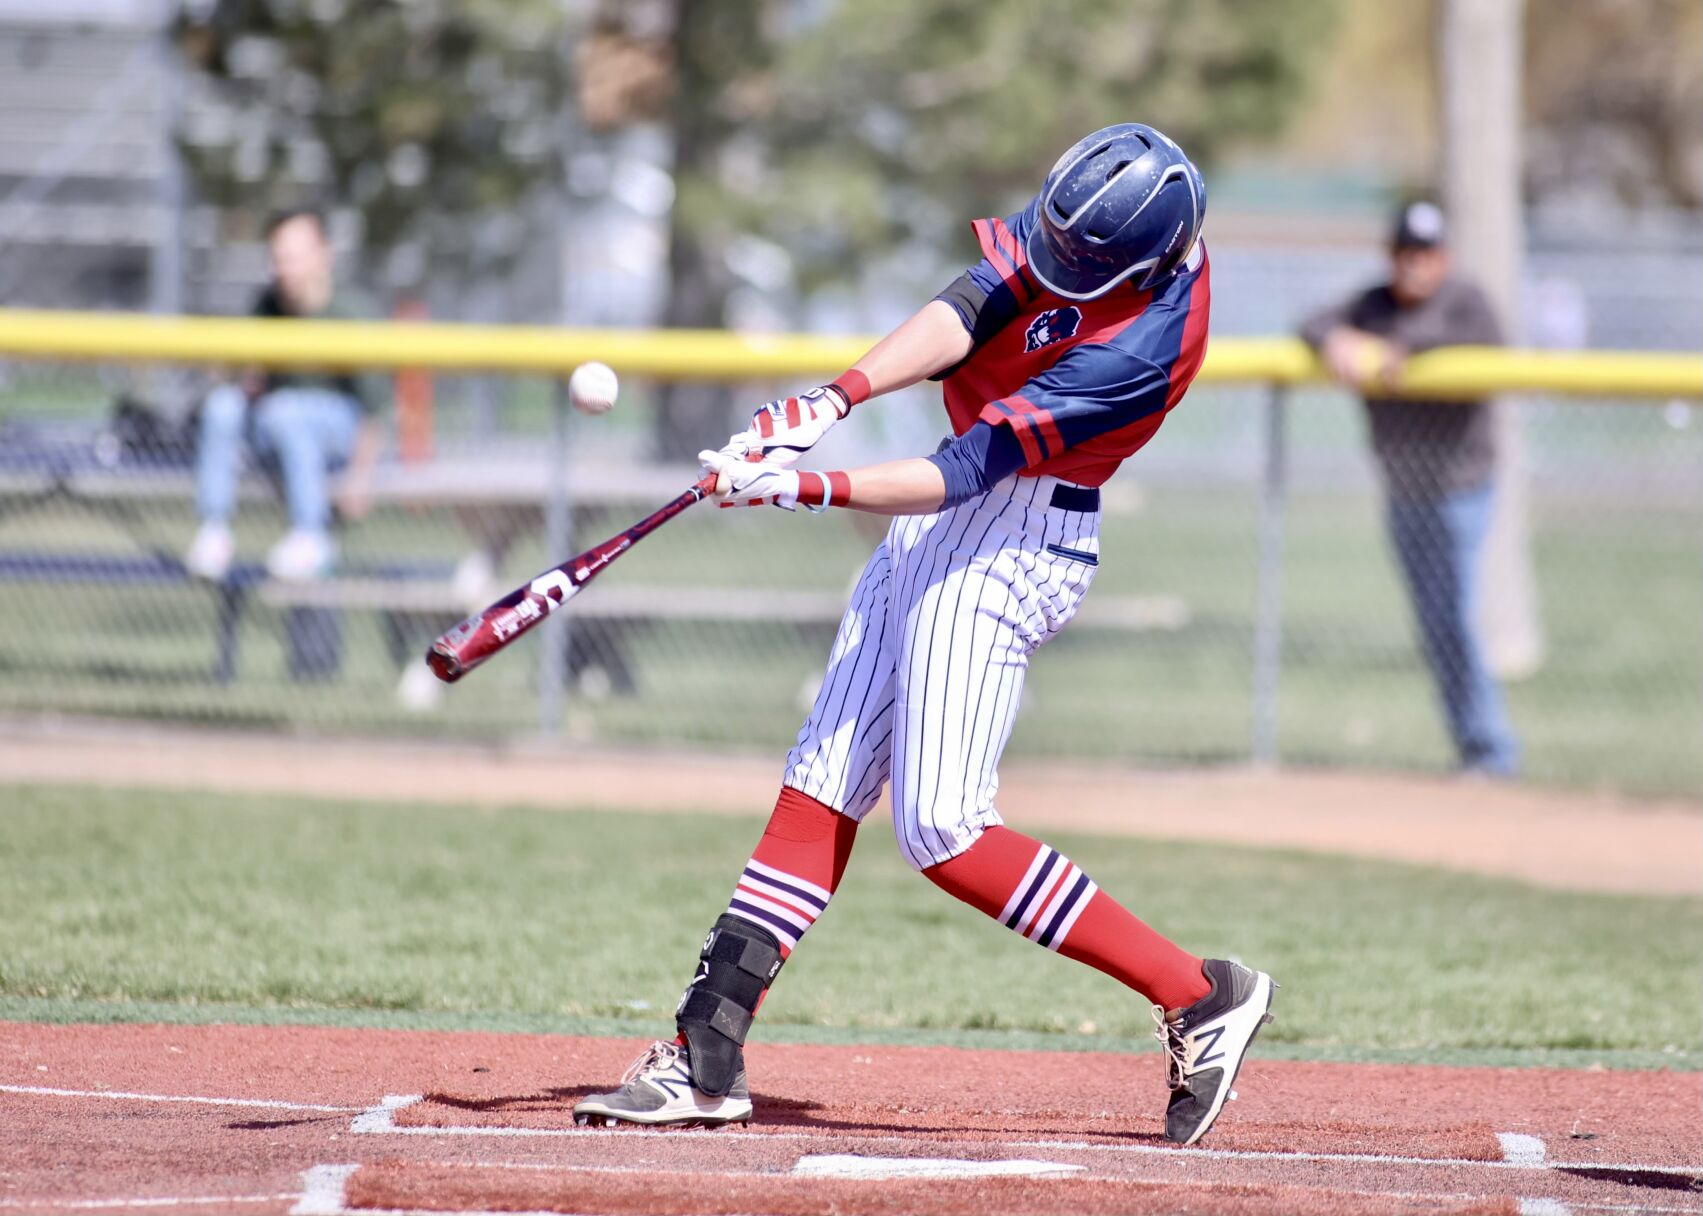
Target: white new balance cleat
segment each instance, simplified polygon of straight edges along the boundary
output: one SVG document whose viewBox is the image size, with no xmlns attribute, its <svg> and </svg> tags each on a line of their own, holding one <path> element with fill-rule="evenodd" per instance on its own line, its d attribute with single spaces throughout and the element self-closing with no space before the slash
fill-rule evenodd
<svg viewBox="0 0 1703 1216">
<path fill-rule="evenodd" d="M 1225 960 L 1205 960 L 1202 970 L 1212 986 L 1207 995 L 1169 1020 L 1163 1007 L 1154 1006 L 1155 1034 L 1165 1051 L 1167 1082 L 1172 1090 L 1166 1116 L 1166 1139 L 1185 1145 L 1196 1143 L 1212 1127 L 1226 1101 L 1236 1096 L 1232 1089 L 1247 1052 L 1261 1026 L 1272 1019 L 1269 1010 L 1276 986 L 1270 976 Z"/>
<path fill-rule="evenodd" d="M 611 1093 L 589 1095 L 573 1107 L 576 1124 L 614 1126 L 625 1123 L 653 1126 L 718 1126 L 730 1123 L 748 1124 L 753 1110 L 744 1069 L 739 1070 L 726 1096 L 711 1096 L 693 1086 L 688 1049 L 676 1041 L 657 1041 L 626 1071 L 619 1089 Z"/>
</svg>

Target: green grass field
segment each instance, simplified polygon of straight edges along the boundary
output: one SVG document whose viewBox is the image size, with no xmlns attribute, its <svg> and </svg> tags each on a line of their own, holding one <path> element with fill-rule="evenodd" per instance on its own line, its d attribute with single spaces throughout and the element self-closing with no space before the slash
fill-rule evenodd
<svg viewBox="0 0 1703 1216">
<path fill-rule="evenodd" d="M 760 829 L 758 820 L 324 803 L 277 798 L 15 787 L 0 790 L 0 1016 L 47 1020 L 283 1020 L 644 1034 L 665 1029 L 702 937 Z M 1062 836 L 1052 843 L 1088 863 L 1094 878 L 1162 929 L 1203 954 L 1235 954 L 1272 971 L 1284 985 L 1268 1040 L 1274 1055 L 1703 1068 L 1696 1015 L 1703 1002 L 1703 900 L 1566 894 L 1421 868 L 1280 853 Z M 1140 1045 L 1150 1023 L 1147 1008 L 1105 977 L 1024 942 L 947 897 L 902 865 L 885 825 L 871 822 L 834 906 L 784 972 L 761 1019 L 772 1036 L 1071 1047 Z"/>
</svg>

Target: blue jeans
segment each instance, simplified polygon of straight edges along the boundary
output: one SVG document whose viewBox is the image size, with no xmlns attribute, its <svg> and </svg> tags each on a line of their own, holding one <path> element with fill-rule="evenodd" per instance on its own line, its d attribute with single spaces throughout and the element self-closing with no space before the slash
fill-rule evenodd
<svg viewBox="0 0 1703 1216">
<path fill-rule="evenodd" d="M 1474 618 L 1479 594 L 1479 559 L 1492 517 L 1495 490 L 1489 484 L 1427 500 L 1391 499 L 1388 504 L 1388 523 L 1411 596 L 1425 654 L 1443 706 L 1460 762 L 1465 768 L 1510 775 L 1518 769 L 1519 750 L 1507 718 L 1500 687 L 1486 665 Z"/>
<path fill-rule="evenodd" d="M 211 391 L 203 405 L 197 461 L 197 507 L 202 521 L 224 523 L 230 521 L 235 508 L 245 438 L 262 458 L 276 461 L 281 473 L 291 528 L 323 532 L 330 523 L 329 475 L 350 460 L 361 420 L 359 406 L 347 396 L 320 388 L 280 389 L 257 399 L 251 410 L 246 393 L 232 384 Z"/>
</svg>

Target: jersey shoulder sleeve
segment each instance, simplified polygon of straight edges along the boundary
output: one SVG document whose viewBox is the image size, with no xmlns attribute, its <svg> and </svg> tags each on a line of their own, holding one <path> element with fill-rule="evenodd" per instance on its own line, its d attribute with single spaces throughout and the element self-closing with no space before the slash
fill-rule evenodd
<svg viewBox="0 0 1703 1216">
<path fill-rule="evenodd" d="M 1110 338 L 1108 344 L 1160 367 L 1171 385 L 1167 405 L 1175 404 L 1192 382 L 1204 358 L 1210 319 L 1210 266 L 1202 245 L 1197 244 L 1196 254 L 1184 268 L 1154 294 L 1147 307 L 1126 326 Z"/>
<path fill-rule="evenodd" d="M 968 268 L 950 285 L 934 298 L 953 307 L 978 348 L 1017 317 L 1028 288 L 1021 276 L 1021 248 L 1033 218 L 1034 201 L 1023 211 L 1001 219 L 975 220 L 972 226 L 984 251 L 982 259 Z"/>
<path fill-rule="evenodd" d="M 1026 285 L 1021 282 L 1020 271 L 1025 262 L 1021 252 L 1035 218 L 1038 201 L 1032 200 L 1023 210 L 1005 217 L 975 220 L 972 226 L 985 256 L 965 272 L 987 293 L 991 295 L 1004 287 L 1015 301 Z"/>
</svg>

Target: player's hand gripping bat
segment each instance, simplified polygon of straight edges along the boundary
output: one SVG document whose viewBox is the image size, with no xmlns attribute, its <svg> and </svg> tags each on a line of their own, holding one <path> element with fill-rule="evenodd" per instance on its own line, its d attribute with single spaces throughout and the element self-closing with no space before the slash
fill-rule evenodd
<svg viewBox="0 0 1703 1216">
<path fill-rule="evenodd" d="M 637 542 L 715 490 L 716 478 L 713 473 L 624 531 L 549 570 L 442 634 L 426 654 L 426 664 L 440 680 L 451 684 L 520 637 L 577 594 L 582 587 Z"/>
</svg>

